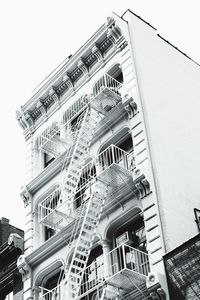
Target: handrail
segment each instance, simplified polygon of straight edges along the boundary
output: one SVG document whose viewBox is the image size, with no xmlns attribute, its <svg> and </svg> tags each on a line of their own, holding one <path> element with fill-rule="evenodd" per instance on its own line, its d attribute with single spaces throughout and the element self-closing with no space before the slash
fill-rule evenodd
<svg viewBox="0 0 200 300">
<path fill-rule="evenodd" d="M 112 144 L 108 147 L 96 157 L 91 160 L 85 165 L 81 168 L 81 175 L 79 185 L 75 192 L 70 196 L 70 201 L 72 204 L 73 209 L 74 207 L 73 213 L 73 217 L 76 218 L 78 211 L 76 211 L 77 207 L 77 203 L 84 203 L 89 191 L 90 185 L 94 183 L 96 179 L 102 173 L 113 164 L 116 164 L 123 168 L 127 170 L 132 171 L 134 167 L 133 165 L 134 161 L 133 154 L 127 152 Z M 39 204 L 40 208 L 40 222 L 46 218 L 46 217 L 51 215 L 56 209 L 62 211 L 65 206 L 66 201 L 58 201 L 59 197 L 55 197 L 55 194 L 60 192 L 61 188 L 60 187 L 54 191 L 48 196 Z"/>
<path fill-rule="evenodd" d="M 118 274 L 125 269 L 129 270 L 133 274 L 137 274 L 136 279 L 139 275 L 144 278 L 147 276 L 150 270 L 149 265 L 149 259 L 148 254 L 144 252 L 132 247 L 125 244 L 121 244 L 123 245 L 118 246 L 109 252 L 104 256 L 97 257 L 94 261 L 83 270 L 83 279 L 81 283 L 80 290 L 79 298 L 86 294 L 90 293 L 91 291 L 104 284 L 105 280 Z M 44 293 L 39 298 L 39 300 L 52 300 L 52 295 L 56 296 L 55 300 L 61 300 L 62 286 L 64 290 L 64 282 L 62 282 L 53 289 Z M 41 292 L 43 292 L 47 289 L 41 287 Z M 106 261 L 107 267 L 105 264 Z"/>
<path fill-rule="evenodd" d="M 94 83 L 93 88 L 93 92 L 90 94 L 85 94 L 80 97 L 63 113 L 62 120 L 61 122 L 57 122 L 55 121 L 50 124 L 38 137 L 37 139 L 38 149 L 43 149 L 47 143 L 51 140 L 57 135 L 59 135 L 62 128 L 68 126 L 69 123 L 83 110 L 87 107 L 89 103 L 95 99 L 101 93 L 103 89 L 107 88 L 111 89 L 114 93 L 119 94 L 119 90 L 122 86 L 122 84 L 115 79 L 113 77 L 106 73 L 99 79 Z M 57 126 L 57 128 L 56 129 L 52 131 L 53 126 Z M 50 137 L 47 131 L 51 131 Z"/>
</svg>

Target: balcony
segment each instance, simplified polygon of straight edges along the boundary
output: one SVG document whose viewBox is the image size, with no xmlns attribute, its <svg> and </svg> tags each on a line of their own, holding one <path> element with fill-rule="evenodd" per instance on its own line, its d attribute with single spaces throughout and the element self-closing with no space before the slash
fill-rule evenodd
<svg viewBox="0 0 200 300">
<path fill-rule="evenodd" d="M 77 99 L 64 113 L 62 117 L 62 121 L 60 122 L 55 121 L 51 124 L 38 136 L 37 141 L 37 146 L 39 150 L 48 154 L 49 155 L 56 157 L 63 153 L 64 151 L 72 145 L 74 137 L 75 128 L 71 128 L 71 121 L 75 119 L 89 104 L 96 110 L 104 115 L 108 112 L 114 108 L 121 99 L 120 90 L 122 88 L 122 84 L 109 75 L 105 73 L 93 86 L 92 93 L 88 95 L 86 94 Z"/>
<path fill-rule="evenodd" d="M 117 295 L 116 293 L 123 297 L 131 291 L 135 291 L 136 295 L 140 289 L 142 293 L 145 293 L 145 289 L 146 278 L 150 270 L 149 267 L 149 261 L 148 254 L 126 245 L 122 244 L 108 253 L 105 257 L 101 256 L 94 261 L 83 271 L 83 278 L 80 287 L 79 295 L 74 300 L 83 300 L 100 299 L 97 294 L 101 295 L 102 290 L 105 286 L 109 286 L 109 287 L 105 295 L 112 295 L 113 297 Z M 68 286 L 62 283 L 50 291 L 45 291 L 45 289 L 41 289 L 39 300 L 61 300 L 64 294 L 70 294 L 70 291 L 66 291 Z M 132 299 L 131 297 L 126 299 Z"/>
<path fill-rule="evenodd" d="M 83 213 L 83 210 L 94 189 L 94 184 L 97 180 L 102 181 L 108 185 L 109 185 L 111 190 L 119 190 L 124 184 L 132 179 L 132 172 L 134 168 L 134 158 L 132 153 L 128 153 L 114 145 L 111 145 L 82 168 L 81 176 L 75 193 L 70 199 L 59 199 L 60 195 L 60 190 L 65 187 L 61 187 L 54 191 L 39 204 L 39 222 L 51 228 L 59 230 L 61 229 L 70 223 L 78 216 Z M 109 194 L 107 200 L 109 202 Z M 70 211 L 69 208 L 69 201 L 70 203 Z"/>
<path fill-rule="evenodd" d="M 120 90 L 122 88 L 122 84 L 116 80 L 108 74 L 104 74 L 93 86 L 92 100 L 91 103 L 92 107 L 98 111 L 105 115 L 107 113 L 111 110 L 119 103 L 121 99 L 121 95 Z"/>
</svg>

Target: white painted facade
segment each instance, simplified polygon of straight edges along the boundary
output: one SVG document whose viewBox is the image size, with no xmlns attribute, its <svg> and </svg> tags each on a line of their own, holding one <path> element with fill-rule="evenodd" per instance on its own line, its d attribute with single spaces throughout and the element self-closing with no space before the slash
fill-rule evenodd
<svg viewBox="0 0 200 300">
<path fill-rule="evenodd" d="M 47 79 L 36 93 L 21 109 L 17 117 L 24 130 L 27 152 L 27 180 L 21 193 L 25 206 L 26 221 L 25 240 L 25 253 L 17 263 L 23 276 L 24 286 L 23 300 L 78 299 L 86 300 L 93 299 L 169 299 L 162 256 L 182 242 L 197 231 L 193 217 L 193 208 L 198 206 L 199 193 L 197 181 L 199 172 L 198 163 L 198 102 L 199 90 L 197 84 L 200 75 L 199 66 L 156 35 L 156 30 L 128 10 L 123 20 L 114 14 L 81 48 Z M 86 176 L 84 166 L 89 162 L 93 163 L 95 170 L 88 181 L 83 193 L 95 202 L 95 188 L 102 202 L 99 211 L 94 212 L 98 221 L 92 237 L 93 241 L 87 256 L 87 263 L 83 266 L 79 265 L 82 278 L 74 282 L 75 287 L 79 281 L 79 289 L 72 293 L 74 271 L 72 265 L 79 237 L 84 221 L 77 223 L 77 208 L 87 206 L 90 200 L 78 204 L 77 193 L 73 194 L 73 204 L 65 199 L 67 182 L 65 176 L 69 169 L 74 158 L 74 151 L 67 153 L 67 149 L 75 147 L 87 122 L 82 121 L 74 143 L 72 139 L 75 113 L 68 123 L 63 122 L 69 112 L 74 111 L 72 106 L 85 94 L 88 98 L 88 104 L 79 108 L 87 118 L 87 106 L 97 116 L 94 130 L 89 127 L 94 125 L 88 119 L 88 142 L 85 153 L 78 160 L 79 167 Z M 47 146 L 56 147 L 57 155 L 49 164 L 47 155 Z M 127 232 L 128 242 L 118 246 L 118 242 Z M 107 85 L 107 97 L 102 95 L 102 82 Z M 60 130 L 51 138 L 51 131 L 56 129 L 55 121 Z M 63 162 L 71 152 L 71 157 L 63 169 Z M 77 183 L 81 181 L 79 173 Z"/>
</svg>

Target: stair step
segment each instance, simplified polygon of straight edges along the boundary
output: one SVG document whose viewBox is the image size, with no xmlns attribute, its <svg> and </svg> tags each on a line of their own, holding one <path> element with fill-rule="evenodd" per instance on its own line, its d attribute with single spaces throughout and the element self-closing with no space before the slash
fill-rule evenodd
<svg viewBox="0 0 200 300">
<path fill-rule="evenodd" d="M 81 270 L 82 272 L 83 268 L 76 265 L 72 264 L 72 269 L 78 270 L 78 272 L 77 273 L 71 272 L 74 274 L 79 274 Z"/>
<path fill-rule="evenodd" d="M 83 232 L 88 233 L 86 234 L 91 234 L 91 230 L 89 229 L 83 228 Z"/>
<path fill-rule="evenodd" d="M 91 242 L 92 241 L 89 242 L 81 240 L 79 241 L 79 245 L 83 247 L 84 248 L 86 249 L 84 250 L 89 250 Z"/>
<path fill-rule="evenodd" d="M 87 242 L 91 242 L 91 237 L 87 237 L 82 235 L 81 238 L 82 240 Z"/>
<path fill-rule="evenodd" d="M 86 258 L 87 258 L 87 254 L 86 253 L 82 251 L 77 249 L 76 251 L 76 255 L 77 254 Z"/>
<path fill-rule="evenodd" d="M 86 262 L 86 261 L 76 257 L 75 256 L 74 261 L 76 261 L 78 263 L 85 264 Z"/>
<path fill-rule="evenodd" d="M 85 224 L 84 225 L 94 228 L 96 228 L 96 225 L 92 223 L 88 222 L 90 221 L 85 221 Z"/>
<path fill-rule="evenodd" d="M 81 276 L 82 277 L 80 273 L 76 274 L 77 273 L 71 273 L 71 277 L 70 275 L 71 278 L 69 279 L 73 279 L 73 278 L 81 280 Z"/>
</svg>

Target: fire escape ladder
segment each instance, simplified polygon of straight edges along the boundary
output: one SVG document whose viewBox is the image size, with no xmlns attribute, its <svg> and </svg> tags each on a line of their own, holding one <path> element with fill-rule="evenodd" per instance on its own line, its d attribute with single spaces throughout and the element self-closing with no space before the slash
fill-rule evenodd
<svg viewBox="0 0 200 300">
<path fill-rule="evenodd" d="M 75 142 L 74 145 L 67 155 L 67 160 L 66 158 L 62 169 L 66 172 L 63 182 L 59 201 L 58 206 L 64 201 L 66 201 L 65 212 L 69 215 L 71 211 L 72 207 L 73 197 L 72 197 L 75 193 L 81 175 L 82 167 L 84 163 L 88 153 L 90 145 L 91 140 L 95 131 L 95 128 L 99 120 L 99 116 L 97 115 L 95 111 L 88 107 L 84 113 L 83 119 L 80 119 L 76 128 Z M 68 166 L 68 158 L 71 160 Z"/>
<path fill-rule="evenodd" d="M 68 272 L 67 279 L 66 278 L 68 288 L 71 290 L 72 299 L 76 299 L 78 295 L 85 268 L 86 268 L 87 263 L 93 241 L 95 237 L 96 231 L 101 215 L 106 198 L 108 190 L 107 186 L 103 182 L 98 181 L 95 186 L 94 192 L 92 194 L 86 205 L 86 210 L 83 219 L 82 224 L 79 235 L 77 240 L 72 259 Z M 76 238 L 74 235 L 74 240 Z"/>
</svg>

